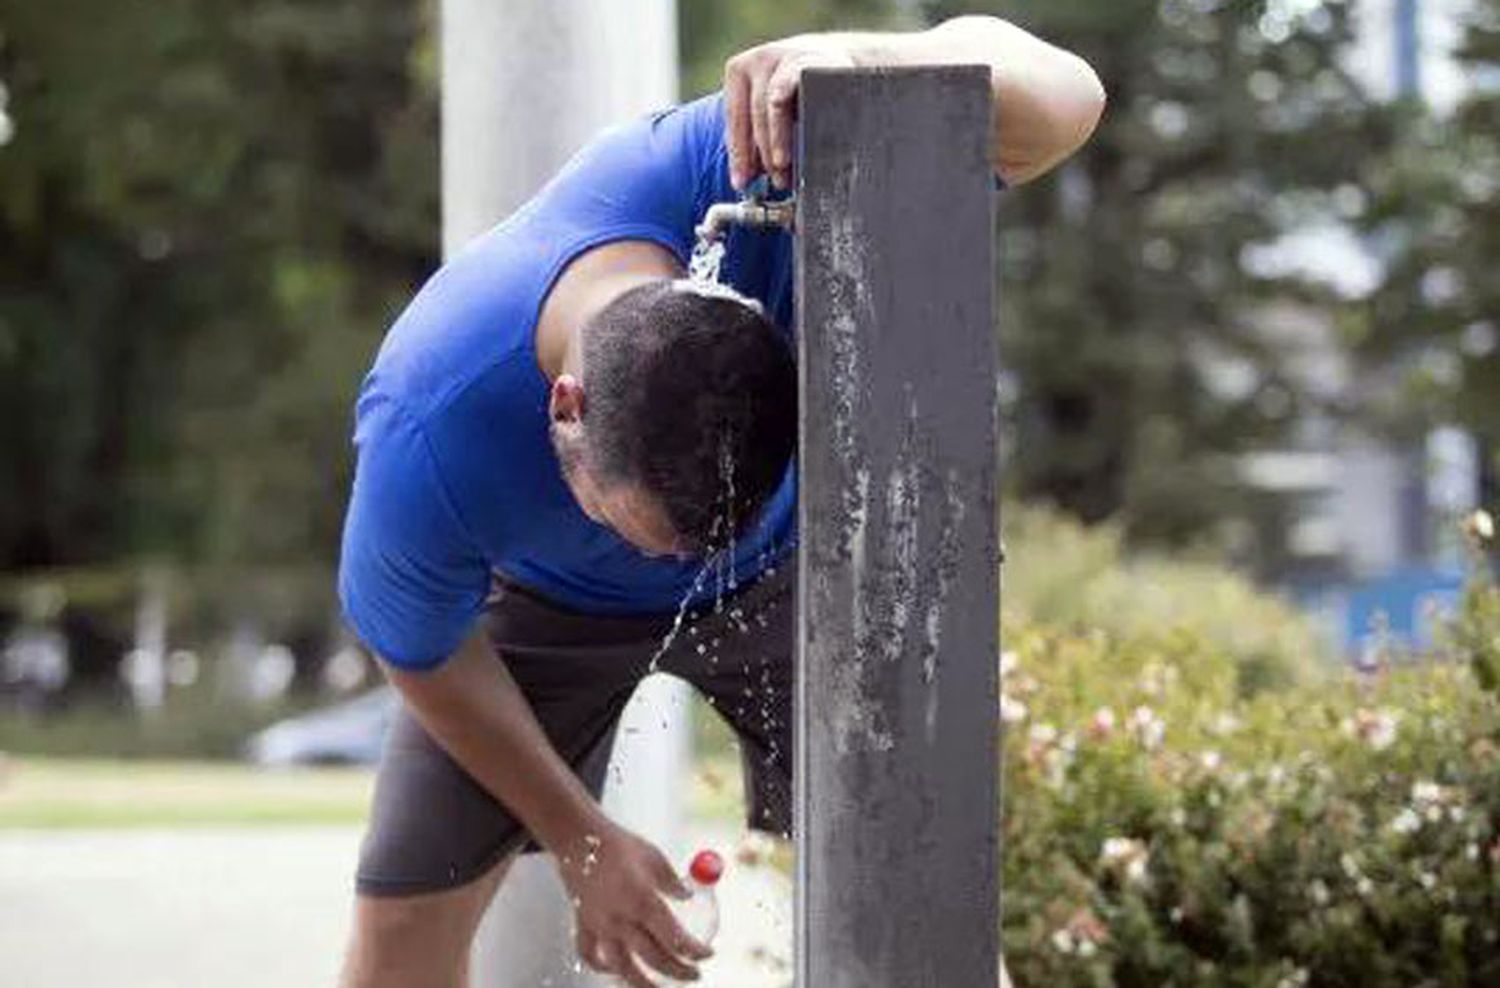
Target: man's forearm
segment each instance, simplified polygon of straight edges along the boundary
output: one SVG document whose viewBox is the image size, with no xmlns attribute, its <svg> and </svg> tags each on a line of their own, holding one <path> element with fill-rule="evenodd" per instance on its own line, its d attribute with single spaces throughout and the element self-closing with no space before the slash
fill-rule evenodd
<svg viewBox="0 0 1500 988">
<path fill-rule="evenodd" d="M 954 18 L 926 31 L 904 34 L 851 35 L 856 64 L 883 65 L 926 64 L 981 64 L 990 66 L 996 106 L 991 157 L 999 174 L 1010 183 L 1021 183 L 1044 173 L 1078 149 L 1091 134 L 1103 110 L 1106 95 L 1098 76 L 1083 59 L 997 17 L 973 15 Z"/>
<path fill-rule="evenodd" d="M 1078 149 L 1095 128 L 1104 107 L 1104 90 L 1096 74 L 1081 58 L 1046 42 L 1001 19 L 978 15 L 955 18 L 927 31 L 889 34 L 861 33 L 807 34 L 757 46 L 730 58 L 725 67 L 726 135 L 732 184 L 740 189 L 757 173 L 764 170 L 781 189 L 790 186 L 794 111 L 801 73 L 807 69 L 917 65 L 976 64 L 989 66 L 996 104 L 991 139 L 991 158 L 995 172 L 1011 184 L 1023 183 L 1047 171 Z"/>
<path fill-rule="evenodd" d="M 586 835 L 596 834 L 606 821 L 595 800 L 560 757 L 544 733 L 524 695 L 484 634 L 475 632 L 445 664 L 432 671 L 409 672 L 387 666 L 387 675 L 423 727 L 469 774 L 518 818 L 545 848 L 563 858 L 584 853 Z"/>
</svg>

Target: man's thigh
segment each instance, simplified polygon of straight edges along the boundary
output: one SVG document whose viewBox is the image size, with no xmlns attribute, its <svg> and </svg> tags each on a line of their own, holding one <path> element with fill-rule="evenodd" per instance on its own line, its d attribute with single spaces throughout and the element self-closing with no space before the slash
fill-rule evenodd
<svg viewBox="0 0 1500 988">
<path fill-rule="evenodd" d="M 458 888 L 479 878 L 510 853 L 538 849 L 523 826 L 443 749 L 404 708 L 397 715 L 382 754 L 369 821 L 357 873 L 357 888 L 363 896 L 414 896 Z M 556 750 L 596 798 L 601 794 L 620 713 L 646 668 L 652 650 L 666 624 L 660 619 L 602 619 L 561 610 L 516 587 L 496 589 L 485 614 L 489 635 Z"/>
</svg>

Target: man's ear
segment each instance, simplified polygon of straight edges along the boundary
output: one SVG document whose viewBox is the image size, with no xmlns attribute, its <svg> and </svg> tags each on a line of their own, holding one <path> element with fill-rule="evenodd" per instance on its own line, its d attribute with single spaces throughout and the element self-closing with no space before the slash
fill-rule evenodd
<svg viewBox="0 0 1500 988">
<path fill-rule="evenodd" d="M 549 419 L 556 424 L 580 425 L 584 414 L 585 398 L 581 382 L 573 375 L 564 373 L 558 376 L 552 385 L 549 395 Z"/>
</svg>

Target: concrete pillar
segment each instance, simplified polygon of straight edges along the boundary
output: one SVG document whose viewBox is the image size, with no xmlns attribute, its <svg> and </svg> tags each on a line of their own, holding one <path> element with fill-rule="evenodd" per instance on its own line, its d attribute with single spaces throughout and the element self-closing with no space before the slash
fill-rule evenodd
<svg viewBox="0 0 1500 988">
<path fill-rule="evenodd" d="M 987 69 L 961 67 L 808 73 L 801 88 L 797 265 L 801 391 L 797 725 L 797 975 L 801 988 L 975 988 L 999 980 L 997 362 L 994 304 L 992 178 L 987 156 L 992 105 Z"/>
<path fill-rule="evenodd" d="M 447 255 L 506 216 L 541 187 L 574 152 L 605 127 L 674 102 L 678 88 L 675 0 L 443 0 L 441 8 L 443 245 Z M 541 985 L 564 988 L 594 983 L 573 969 L 571 915 L 551 858 L 531 857 L 518 864 L 483 921 L 475 947 L 473 984 L 498 988 Z M 606 805 L 611 814 L 675 853 L 687 740 L 685 686 L 661 679 L 645 685 L 627 712 L 612 774 Z"/>
</svg>

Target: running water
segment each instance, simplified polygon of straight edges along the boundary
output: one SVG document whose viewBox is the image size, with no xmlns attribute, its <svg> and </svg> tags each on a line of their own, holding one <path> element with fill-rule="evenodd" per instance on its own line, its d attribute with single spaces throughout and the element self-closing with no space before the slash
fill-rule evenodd
<svg viewBox="0 0 1500 988">
<path fill-rule="evenodd" d="M 691 585 L 680 601 L 673 621 L 659 646 L 650 659 L 647 668 L 648 675 L 657 673 L 659 661 L 672 646 L 681 630 L 688 610 L 690 609 L 708 574 L 716 566 L 716 556 L 710 556 L 700 568 Z"/>
<path fill-rule="evenodd" d="M 719 283 L 721 267 L 726 250 L 725 238 L 699 233 L 688 266 L 689 276 L 693 281 L 708 284 Z"/>
</svg>

